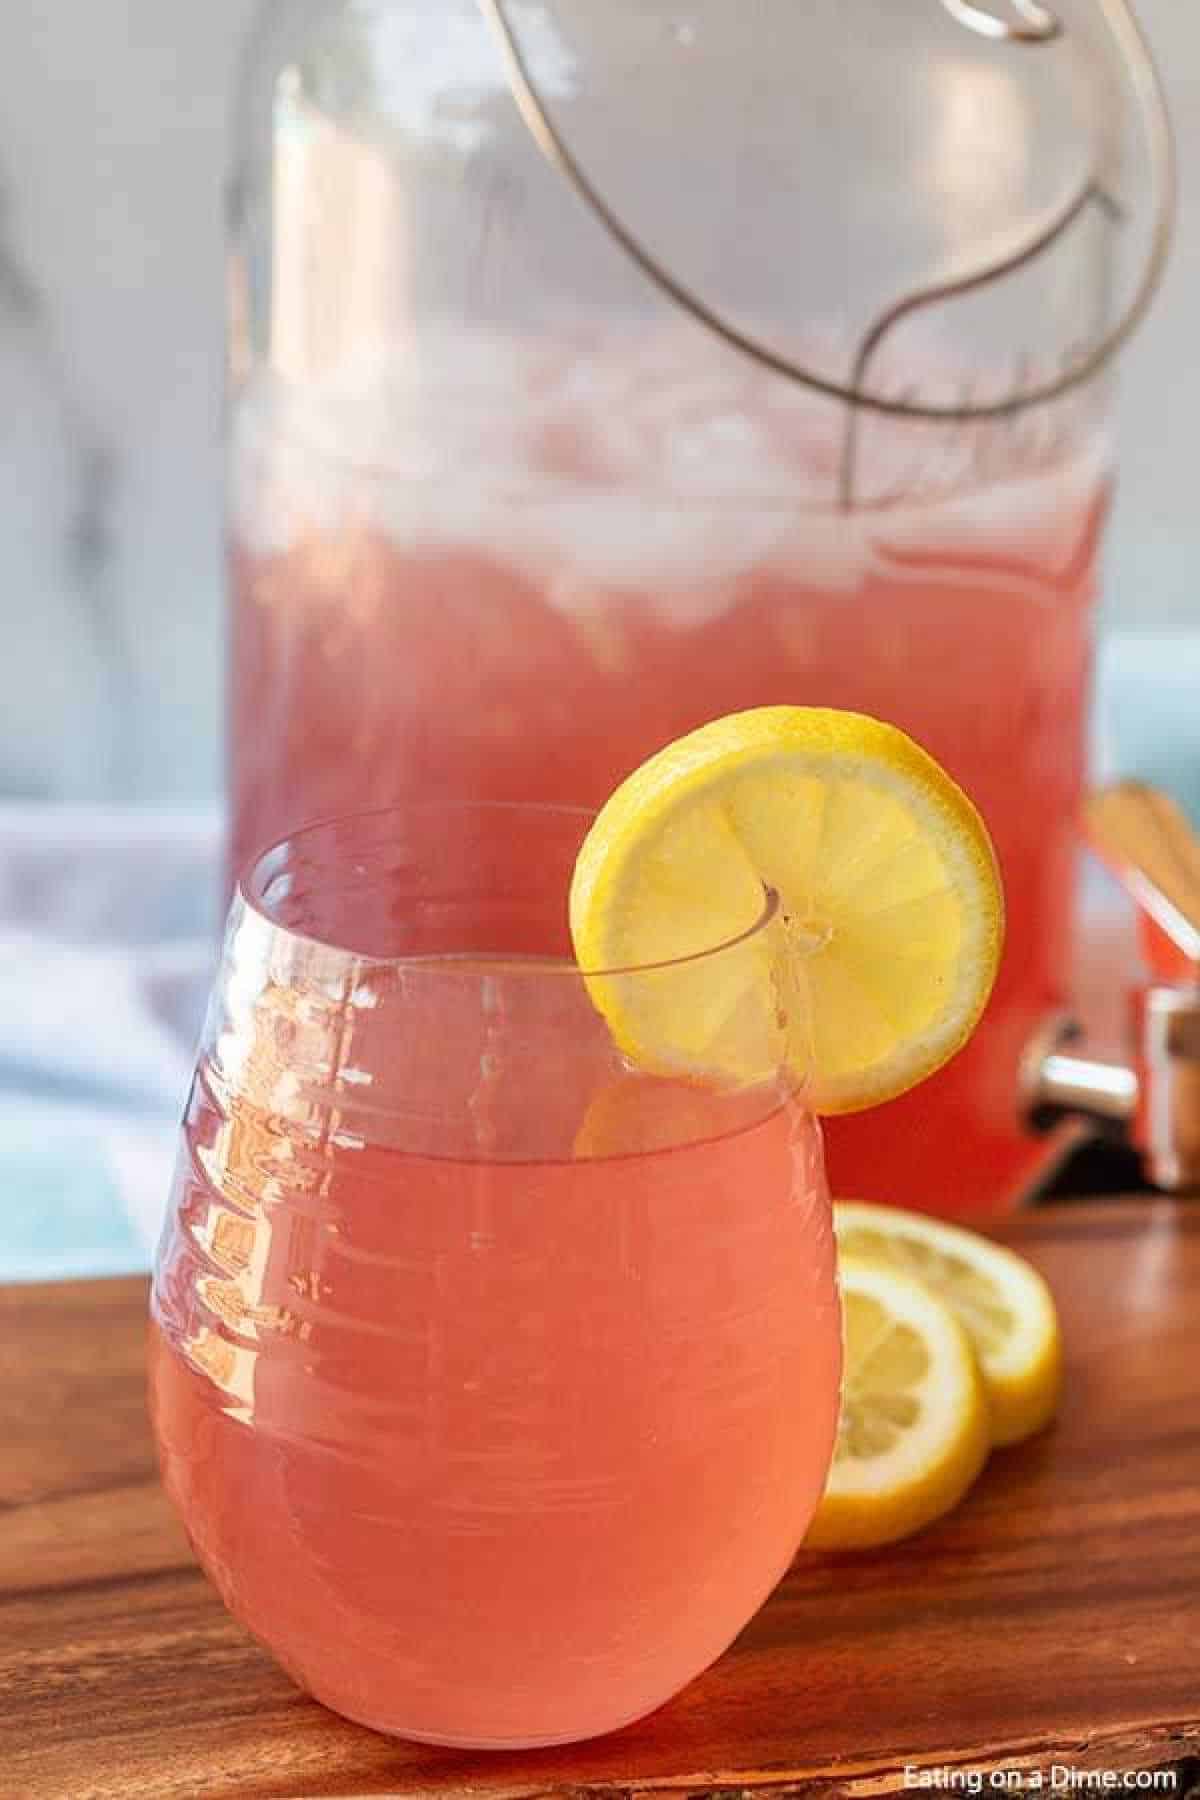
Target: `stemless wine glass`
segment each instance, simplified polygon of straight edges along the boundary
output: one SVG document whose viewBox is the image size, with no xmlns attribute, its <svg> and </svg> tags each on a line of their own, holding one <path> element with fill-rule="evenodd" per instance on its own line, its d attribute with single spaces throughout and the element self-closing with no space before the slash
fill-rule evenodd
<svg viewBox="0 0 1200 1800">
<path fill-rule="evenodd" d="M 383 1731 L 428 1741 L 497 1747 L 571 1740 L 613 1729 L 662 1703 L 724 1650 L 786 1569 L 820 1495 L 835 1436 L 841 1349 L 831 1222 L 819 1137 L 797 1069 L 799 983 L 788 929 L 770 892 L 741 935 L 674 963 L 606 974 L 607 990 L 666 1007 L 710 1003 L 725 978 L 762 996 L 758 1066 L 776 1073 L 751 1085 L 723 1086 L 640 1072 L 621 1057 L 570 953 L 565 896 L 588 814 L 543 806 L 471 806 L 364 813 L 309 828 L 262 856 L 238 888 L 184 1127 L 178 1176 L 153 1283 L 151 1405 L 167 1489 L 224 1601 L 306 1689 L 335 1710 Z M 735 979 L 751 958 L 758 983 Z"/>
</svg>

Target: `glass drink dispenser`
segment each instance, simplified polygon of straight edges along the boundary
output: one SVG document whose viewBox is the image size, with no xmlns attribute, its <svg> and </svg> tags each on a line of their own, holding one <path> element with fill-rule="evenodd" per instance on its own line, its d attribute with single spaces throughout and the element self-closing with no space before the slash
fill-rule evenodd
<svg viewBox="0 0 1200 1800">
<path fill-rule="evenodd" d="M 1041 1021 L 1062 1004 L 1070 954 L 1093 602 L 1112 465 L 1106 410 L 1112 354 L 1148 304 L 1165 252 L 1172 171 L 1162 103 L 1136 27 L 1121 0 L 898 0 L 684 0 L 284 0 L 266 10 L 245 69 L 231 191 L 230 708 L 234 863 L 312 819 L 418 796 L 600 803 L 622 775 L 665 742 L 715 714 L 773 701 L 851 706 L 896 720 L 942 760 L 982 806 L 1004 866 L 1009 943 L 994 1002 L 972 1046 L 927 1086 L 864 1119 L 830 1122 L 834 1190 L 965 1214 L 999 1208 L 1031 1183 L 1047 1150 L 1017 1122 L 1017 1065 Z"/>
</svg>

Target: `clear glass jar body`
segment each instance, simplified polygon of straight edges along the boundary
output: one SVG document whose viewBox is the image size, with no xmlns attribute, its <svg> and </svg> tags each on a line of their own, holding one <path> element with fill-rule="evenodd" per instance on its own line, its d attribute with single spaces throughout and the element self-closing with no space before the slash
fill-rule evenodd
<svg viewBox="0 0 1200 1800">
<path fill-rule="evenodd" d="M 786 1570 L 821 1494 L 834 1441 L 841 1355 L 831 1216 L 817 1125 L 807 1112 L 774 992 L 764 995 L 760 1066 L 779 1073 L 732 1092 L 629 1071 L 568 952 L 563 894 L 589 815 L 544 808 L 470 808 L 368 815 L 303 832 L 263 863 L 235 903 L 190 1105 L 152 1296 L 151 1405 L 167 1489 L 224 1601 L 316 1698 L 375 1729 L 433 1741 L 493 1747 L 574 1739 L 613 1729 L 663 1702 L 723 1651 Z M 609 978 L 675 1003 L 738 960 L 774 954 L 784 992 L 790 953 L 771 897 L 741 939 L 676 965 Z"/>
<path fill-rule="evenodd" d="M 953 1212 L 994 1210 L 1029 1183 L 1046 1152 L 1017 1127 L 1016 1070 L 1025 1042 L 1066 993 L 1097 557 L 1108 489 L 1103 396 L 1095 386 L 1016 416 L 957 425 L 881 418 L 851 411 L 749 360 L 662 297 L 534 142 L 515 106 L 498 45 L 474 0 L 345 0 L 337 6 L 295 3 L 270 9 L 248 72 L 234 192 L 231 725 L 234 863 L 305 821 L 413 795 L 598 804 L 632 765 L 714 714 L 777 701 L 851 706 L 896 720 L 941 759 L 977 800 L 997 841 L 1009 901 L 1010 943 L 994 1001 L 973 1046 L 915 1096 L 829 1131 L 833 1179 L 840 1190 Z M 1005 61 L 927 0 L 789 9 L 791 37 L 748 50 L 728 6 L 512 8 L 531 69 L 589 173 L 620 215 L 724 315 L 841 379 L 879 310 L 1057 202 L 1096 152 L 1099 93 L 1069 60 Z M 975 294 L 915 310 L 880 346 L 871 383 L 936 402 L 995 397 L 1042 379 L 1106 313 L 1113 219 L 1086 207 L 1047 256 Z"/>
</svg>

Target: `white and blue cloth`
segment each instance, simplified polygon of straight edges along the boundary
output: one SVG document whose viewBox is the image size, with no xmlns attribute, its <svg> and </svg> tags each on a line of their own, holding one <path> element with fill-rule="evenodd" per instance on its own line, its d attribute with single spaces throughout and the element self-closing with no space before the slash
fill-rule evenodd
<svg viewBox="0 0 1200 1800">
<path fill-rule="evenodd" d="M 146 1269 L 156 1242 L 173 1166 L 175 1135 L 217 945 L 222 832 L 217 817 L 17 805 L 0 807 L 0 1280 L 40 1280 Z"/>
</svg>

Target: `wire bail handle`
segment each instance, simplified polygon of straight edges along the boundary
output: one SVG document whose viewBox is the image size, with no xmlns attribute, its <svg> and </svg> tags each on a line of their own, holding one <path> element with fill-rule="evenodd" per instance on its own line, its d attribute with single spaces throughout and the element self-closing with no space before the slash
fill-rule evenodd
<svg viewBox="0 0 1200 1800">
<path fill-rule="evenodd" d="M 615 213 L 578 162 L 550 117 L 508 17 L 506 0 L 478 0 L 481 12 L 498 39 L 513 96 L 525 124 L 544 156 L 571 184 L 628 256 L 663 293 L 728 344 L 768 369 L 852 408 L 902 418 L 955 422 L 1002 416 L 1055 400 L 1096 375 L 1139 325 L 1159 284 L 1169 250 L 1175 207 L 1175 164 L 1172 137 L 1162 87 L 1145 38 L 1127 0 L 1097 0 L 1128 71 L 1145 140 L 1154 218 L 1144 267 L 1123 314 L 1095 342 L 1049 380 L 993 399 L 932 403 L 907 394 L 888 396 L 867 385 L 874 354 L 894 324 L 920 308 L 984 286 L 1031 262 L 1057 240 L 1089 206 L 1096 205 L 1116 219 L 1123 209 L 1093 172 L 1070 195 L 986 261 L 962 267 L 890 304 L 867 328 L 857 350 L 849 382 L 835 381 L 755 340 L 709 306 L 694 290 L 673 275 Z M 1062 36 L 1062 20 L 1038 0 L 938 0 L 951 17 L 978 35 L 1036 48 Z M 845 500 L 853 486 L 854 422 L 846 433 L 842 486 Z"/>
</svg>

